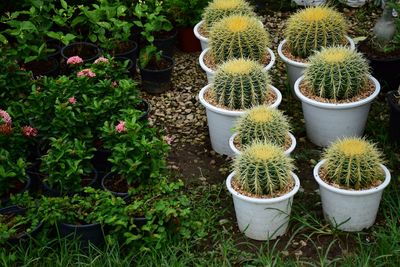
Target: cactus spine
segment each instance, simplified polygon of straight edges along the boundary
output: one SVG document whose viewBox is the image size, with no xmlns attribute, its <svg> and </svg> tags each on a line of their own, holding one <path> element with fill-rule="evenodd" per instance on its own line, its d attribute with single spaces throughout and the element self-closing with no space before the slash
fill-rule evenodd
<svg viewBox="0 0 400 267">
<path fill-rule="evenodd" d="M 368 63 L 361 54 L 346 47 L 333 47 L 329 48 L 323 48 L 321 51 L 310 57 L 309 62 L 309 66 L 306 70 L 304 79 L 307 85 L 312 91 L 314 95 L 330 99 L 339 100 L 352 98 L 361 92 L 366 89 L 366 85 L 368 81 L 369 69 Z"/>
<path fill-rule="evenodd" d="M 202 17 L 203 17 L 205 27 L 207 32 L 209 32 L 212 26 L 223 18 L 235 14 L 247 15 L 252 16 L 256 16 L 252 8 L 246 1 L 242 0 L 214 0 L 208 4 L 208 5 L 204 10 Z"/>
<path fill-rule="evenodd" d="M 234 165 L 234 169 L 236 173 L 235 180 L 237 182 L 241 189 L 249 193 L 259 195 L 267 195 L 274 196 L 289 185 L 291 180 L 291 171 L 295 168 L 290 157 L 286 156 L 281 148 L 275 145 L 266 143 L 255 143 L 248 147 L 239 155 L 235 158 Z"/>
<path fill-rule="evenodd" d="M 290 127 L 287 118 L 280 110 L 269 107 L 268 106 L 260 105 L 249 110 L 238 120 L 236 129 L 240 138 L 241 144 L 245 146 L 250 145 L 255 142 L 267 142 L 283 147 L 289 132 Z"/>
<path fill-rule="evenodd" d="M 383 172 L 380 166 L 383 162 L 381 153 L 375 146 L 375 145 L 363 139 L 353 137 L 351 138 L 345 138 L 337 141 L 325 150 L 323 157 L 326 161 L 322 168 L 326 171 L 326 179 L 330 182 L 343 186 L 356 189 L 368 188 L 378 181 L 383 180 L 384 176 Z"/>
<path fill-rule="evenodd" d="M 263 71 L 263 66 L 256 62 L 246 59 L 234 59 L 226 62 L 220 66 L 216 73 L 213 86 L 211 90 L 213 96 L 217 103 L 231 109 L 245 109 L 264 103 L 269 93 L 269 77 L 267 73 Z"/>
<path fill-rule="evenodd" d="M 301 10 L 289 18 L 286 25 L 285 33 L 284 33 L 289 49 L 293 55 L 305 58 L 312 54 L 315 50 L 319 51 L 323 47 L 338 45 L 342 45 L 345 40 L 345 36 L 347 28 L 345 19 L 342 14 L 327 6 L 319 6 L 315 7 L 311 7 Z"/>
<path fill-rule="evenodd" d="M 260 23 L 257 18 L 240 15 L 232 15 L 221 20 L 212 27 L 210 34 L 210 39 L 211 53 L 216 63 L 220 64 L 230 59 L 237 58 L 248 58 L 260 62 L 268 53 L 267 48 L 270 42 L 270 38 L 268 33 Z"/>
</svg>

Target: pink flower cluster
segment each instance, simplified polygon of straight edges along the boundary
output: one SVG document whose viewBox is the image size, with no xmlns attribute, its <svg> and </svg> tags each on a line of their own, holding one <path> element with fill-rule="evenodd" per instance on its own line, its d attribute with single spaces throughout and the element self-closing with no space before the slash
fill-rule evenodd
<svg viewBox="0 0 400 267">
<path fill-rule="evenodd" d="M 166 135 L 168 136 L 164 136 L 164 139 L 168 145 L 171 145 L 174 139 L 172 136 Z"/>
<path fill-rule="evenodd" d="M 123 121 L 119 121 L 119 123 L 115 128 L 117 132 L 121 133 L 126 131 L 125 122 Z"/>
<path fill-rule="evenodd" d="M 84 69 L 81 71 L 77 73 L 77 75 L 78 77 L 85 76 L 89 78 L 95 77 L 97 75 L 93 72 L 92 71 L 92 70 L 88 68 L 89 69 Z"/>
<path fill-rule="evenodd" d="M 0 134 L 2 134 L 6 135 L 11 134 L 12 130 L 12 120 L 10 115 L 5 111 L 0 109 Z"/>
<path fill-rule="evenodd" d="M 77 56 L 73 56 L 69 58 L 68 57 L 67 64 L 70 65 L 76 65 L 81 64 L 83 63 L 83 59 L 81 57 Z"/>
<path fill-rule="evenodd" d="M 76 100 L 74 96 L 73 96 L 69 98 L 68 101 L 70 104 L 75 104 L 76 102 Z"/>
<path fill-rule="evenodd" d="M 100 57 L 93 62 L 96 64 L 103 63 L 107 63 L 105 64 L 109 63 L 109 60 L 107 58 L 100 56 L 102 57 Z"/>
<path fill-rule="evenodd" d="M 33 137 L 37 136 L 38 132 L 38 130 L 37 129 L 30 126 L 25 126 L 23 127 L 22 128 L 22 132 L 24 136 L 29 137 Z"/>
</svg>

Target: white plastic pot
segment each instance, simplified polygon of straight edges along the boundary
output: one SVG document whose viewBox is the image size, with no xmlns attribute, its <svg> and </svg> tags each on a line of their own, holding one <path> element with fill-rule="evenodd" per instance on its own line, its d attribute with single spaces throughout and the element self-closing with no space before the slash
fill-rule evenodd
<svg viewBox="0 0 400 267">
<path fill-rule="evenodd" d="M 351 7 L 360 7 L 366 4 L 367 0 L 346 0 L 342 2 L 346 3 L 345 4 Z"/>
<path fill-rule="evenodd" d="M 236 131 L 229 139 L 229 144 L 230 148 L 234 154 L 235 155 L 237 155 L 241 153 L 241 152 L 235 145 L 234 141 L 236 137 L 238 134 Z M 289 133 L 289 134 L 291 141 L 291 146 L 284 152 L 286 155 L 290 155 L 293 150 L 295 149 L 296 145 L 297 144 L 296 139 L 293 134 Z"/>
<path fill-rule="evenodd" d="M 305 76 L 302 76 L 296 81 L 294 90 L 297 97 L 301 100 L 307 135 L 310 141 L 316 145 L 325 147 L 339 138 L 346 137 L 361 137 L 363 134 L 368 115 L 372 101 L 377 97 L 380 91 L 380 84 L 374 77 L 369 76 L 370 81 L 372 81 L 375 87 L 375 91 L 371 95 L 364 99 L 355 102 L 349 103 L 338 104 L 318 102 L 305 96 L 300 92 L 299 86 Z"/>
<path fill-rule="evenodd" d="M 304 6 L 316 6 L 321 5 L 326 3 L 326 0 L 294 0 L 294 1 L 297 5 Z"/>
<path fill-rule="evenodd" d="M 228 177 L 226 181 L 226 185 L 229 191 L 232 195 L 237 220 L 239 229 L 242 232 L 249 238 L 262 241 L 265 240 L 271 240 L 285 234 L 287 229 L 294 195 L 297 193 L 300 187 L 300 181 L 296 174 L 292 173 L 292 177 L 295 183 L 294 187 L 291 191 L 284 195 L 279 197 L 267 199 L 265 198 L 253 198 L 241 194 L 232 188 L 231 181 L 235 174 L 233 171 Z"/>
<path fill-rule="evenodd" d="M 203 50 L 199 57 L 199 62 L 202 69 L 206 72 L 208 83 L 212 83 L 214 81 L 215 71 L 210 68 L 205 64 L 204 59 L 205 55 L 209 52 L 210 48 L 206 48 L 208 49 Z M 267 48 L 270 55 L 270 61 L 264 68 L 265 71 L 269 71 L 273 66 L 275 64 L 276 58 L 272 50 L 268 48 Z"/>
<path fill-rule="evenodd" d="M 286 66 L 289 83 L 291 89 L 295 88 L 294 87 L 294 84 L 299 77 L 303 75 L 305 70 L 308 65 L 308 63 L 306 63 L 295 61 L 285 56 L 282 50 L 286 42 L 286 38 L 279 44 L 278 48 L 278 52 L 279 56 L 284 62 Z M 355 44 L 353 40 L 350 37 L 346 36 L 346 40 L 347 39 L 349 43 L 350 49 L 354 50 L 355 48 Z"/>
<path fill-rule="evenodd" d="M 205 100 L 204 96 L 206 92 L 213 84 L 210 84 L 204 87 L 203 87 L 199 94 L 199 99 L 202 105 L 206 108 L 206 112 L 209 131 L 209 133 L 213 150 L 218 153 L 230 156 L 234 155 L 233 151 L 229 148 L 229 139 L 232 133 L 231 130 L 234 126 L 237 119 L 246 111 L 235 111 L 223 109 L 215 106 L 211 104 Z M 276 100 L 270 107 L 274 108 L 278 107 L 282 100 L 282 95 L 278 89 L 270 85 L 270 87 L 276 95 Z"/>
<path fill-rule="evenodd" d="M 363 230 L 370 227 L 374 224 L 379 207 L 380 202 L 383 191 L 389 184 L 391 177 L 390 173 L 387 168 L 382 164 L 381 167 L 385 174 L 385 180 L 377 187 L 365 190 L 349 190 L 337 188 L 328 184 L 319 177 L 319 170 L 326 160 L 322 160 L 315 166 L 313 171 L 314 177 L 319 186 L 324 217 L 328 221 L 334 226 L 341 230 L 350 232 Z"/>
<path fill-rule="evenodd" d="M 203 51 L 207 48 L 208 48 L 209 39 L 200 34 L 199 29 L 204 22 L 202 19 L 200 22 L 196 24 L 193 30 L 194 34 L 196 37 L 196 38 L 200 40 L 201 47 Z"/>
</svg>

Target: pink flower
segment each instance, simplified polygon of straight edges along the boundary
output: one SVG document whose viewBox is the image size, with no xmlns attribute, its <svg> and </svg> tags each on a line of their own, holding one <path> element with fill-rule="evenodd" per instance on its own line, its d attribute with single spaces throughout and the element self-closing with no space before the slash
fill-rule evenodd
<svg viewBox="0 0 400 267">
<path fill-rule="evenodd" d="M 22 132 L 24 136 L 29 137 L 33 137 L 37 136 L 38 132 L 38 130 L 37 129 L 30 126 L 25 126 L 23 127 L 22 128 Z"/>
<path fill-rule="evenodd" d="M 164 136 L 164 140 L 166 141 L 168 145 L 171 145 L 174 139 L 172 136 L 166 135 L 168 136 Z"/>
<path fill-rule="evenodd" d="M 96 76 L 96 74 L 95 73 L 90 70 L 92 69 L 83 69 L 83 70 L 77 73 L 78 78 L 79 77 L 84 76 L 91 78 Z"/>
<path fill-rule="evenodd" d="M 113 88 L 119 87 L 118 86 L 118 82 L 117 81 L 113 81 L 111 85 L 112 87 Z"/>
<path fill-rule="evenodd" d="M 119 123 L 115 128 L 117 132 L 122 133 L 120 132 L 125 132 L 126 130 L 125 126 L 125 122 L 123 121 L 119 121 Z"/>
<path fill-rule="evenodd" d="M 101 56 L 102 57 L 100 57 L 94 61 L 95 64 L 104 63 L 109 63 L 109 60 L 108 59 Z"/>
<path fill-rule="evenodd" d="M 69 103 L 74 104 L 76 103 L 76 100 L 74 96 L 73 96 L 69 98 L 68 101 Z"/>
<path fill-rule="evenodd" d="M 81 57 L 77 56 L 73 56 L 69 58 L 68 57 L 67 64 L 70 65 L 75 65 L 83 63 L 83 59 Z"/>
<path fill-rule="evenodd" d="M 12 133 L 12 120 L 9 114 L 5 111 L 0 109 L 0 133 L 6 135 L 8 135 Z"/>
</svg>

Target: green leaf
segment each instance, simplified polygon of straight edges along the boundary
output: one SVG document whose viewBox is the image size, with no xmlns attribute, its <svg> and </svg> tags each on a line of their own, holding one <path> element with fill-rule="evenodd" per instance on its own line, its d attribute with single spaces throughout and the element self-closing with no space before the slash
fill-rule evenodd
<svg viewBox="0 0 400 267">
<path fill-rule="evenodd" d="M 64 9 L 67 9 L 68 7 L 68 5 L 66 1 L 64 0 L 60 0 L 61 4 Z"/>
</svg>

